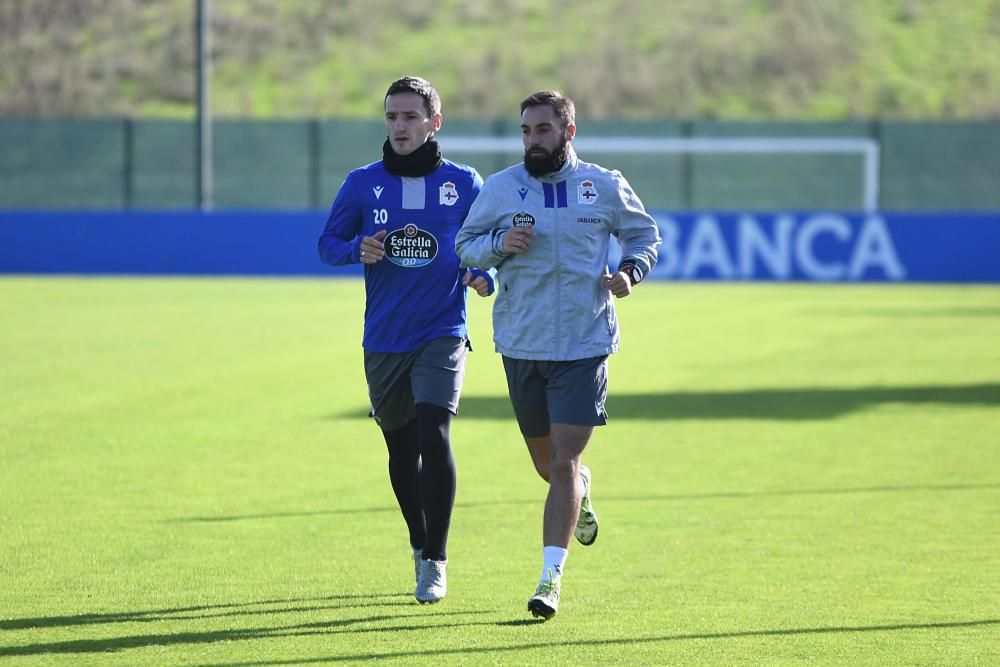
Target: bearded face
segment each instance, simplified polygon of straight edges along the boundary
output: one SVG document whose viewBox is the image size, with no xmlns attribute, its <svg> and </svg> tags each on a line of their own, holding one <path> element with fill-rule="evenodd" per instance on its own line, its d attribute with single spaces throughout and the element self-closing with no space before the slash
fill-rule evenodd
<svg viewBox="0 0 1000 667">
<path fill-rule="evenodd" d="M 540 145 L 535 145 L 525 148 L 524 161 L 525 170 L 532 176 L 537 177 L 552 173 L 562 167 L 568 157 L 569 140 L 564 129 L 559 135 L 559 140 L 556 146 L 550 149 Z"/>
</svg>

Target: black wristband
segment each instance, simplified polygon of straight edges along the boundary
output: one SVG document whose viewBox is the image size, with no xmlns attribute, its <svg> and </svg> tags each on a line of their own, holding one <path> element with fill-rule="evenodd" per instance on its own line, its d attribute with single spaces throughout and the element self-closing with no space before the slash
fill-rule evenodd
<svg viewBox="0 0 1000 667">
<path fill-rule="evenodd" d="M 628 276 L 632 286 L 634 286 L 640 282 L 644 276 L 642 270 L 634 260 L 625 260 L 620 263 L 617 271 L 624 273 Z"/>
</svg>

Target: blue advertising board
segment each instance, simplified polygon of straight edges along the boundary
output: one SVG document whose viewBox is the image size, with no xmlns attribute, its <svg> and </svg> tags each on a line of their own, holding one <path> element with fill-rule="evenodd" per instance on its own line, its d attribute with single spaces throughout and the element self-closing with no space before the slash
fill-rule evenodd
<svg viewBox="0 0 1000 667">
<path fill-rule="evenodd" d="M 787 213 L 656 214 L 663 240 L 653 277 L 678 280 L 867 282 L 871 281 L 956 282 L 1000 282 L 1000 213 L 940 213 L 936 214 L 914 213 L 845 214 L 822 212 Z"/>
<path fill-rule="evenodd" d="M 650 277 L 669 280 L 870 282 L 1000 282 L 1000 212 L 966 213 L 845 213 L 823 212 L 766 213 L 675 213 L 655 211 L 661 234 L 660 261 Z M 224 211 L 203 213 L 187 211 L 0 211 L 0 273 L 41 274 L 310 275 L 360 275 L 361 266 L 334 268 L 321 265 L 315 247 L 327 217 L 323 211 Z"/>
</svg>

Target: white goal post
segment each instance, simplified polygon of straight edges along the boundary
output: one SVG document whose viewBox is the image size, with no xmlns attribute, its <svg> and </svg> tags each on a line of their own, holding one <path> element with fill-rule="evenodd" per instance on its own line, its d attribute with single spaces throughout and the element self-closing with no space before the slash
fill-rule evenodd
<svg viewBox="0 0 1000 667">
<path fill-rule="evenodd" d="M 868 138 L 764 138 L 756 137 L 734 138 L 581 137 L 573 140 L 573 145 L 582 153 L 668 153 L 763 154 L 771 153 L 788 154 L 860 154 L 863 158 L 863 194 L 862 207 L 867 212 L 873 212 L 878 208 L 880 146 L 876 140 Z M 444 150 L 462 152 L 498 152 L 523 153 L 523 145 L 518 138 L 453 136 L 438 138 Z"/>
</svg>

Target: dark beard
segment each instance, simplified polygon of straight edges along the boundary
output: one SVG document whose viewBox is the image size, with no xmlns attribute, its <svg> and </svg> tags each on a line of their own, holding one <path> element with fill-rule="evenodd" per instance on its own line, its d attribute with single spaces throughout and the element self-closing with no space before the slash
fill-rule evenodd
<svg viewBox="0 0 1000 667">
<path fill-rule="evenodd" d="M 568 157 L 569 151 L 569 142 L 564 132 L 560 143 L 552 152 L 546 152 L 545 156 L 532 156 L 526 148 L 523 162 L 526 170 L 532 177 L 538 177 L 558 171 L 565 163 Z"/>
</svg>

